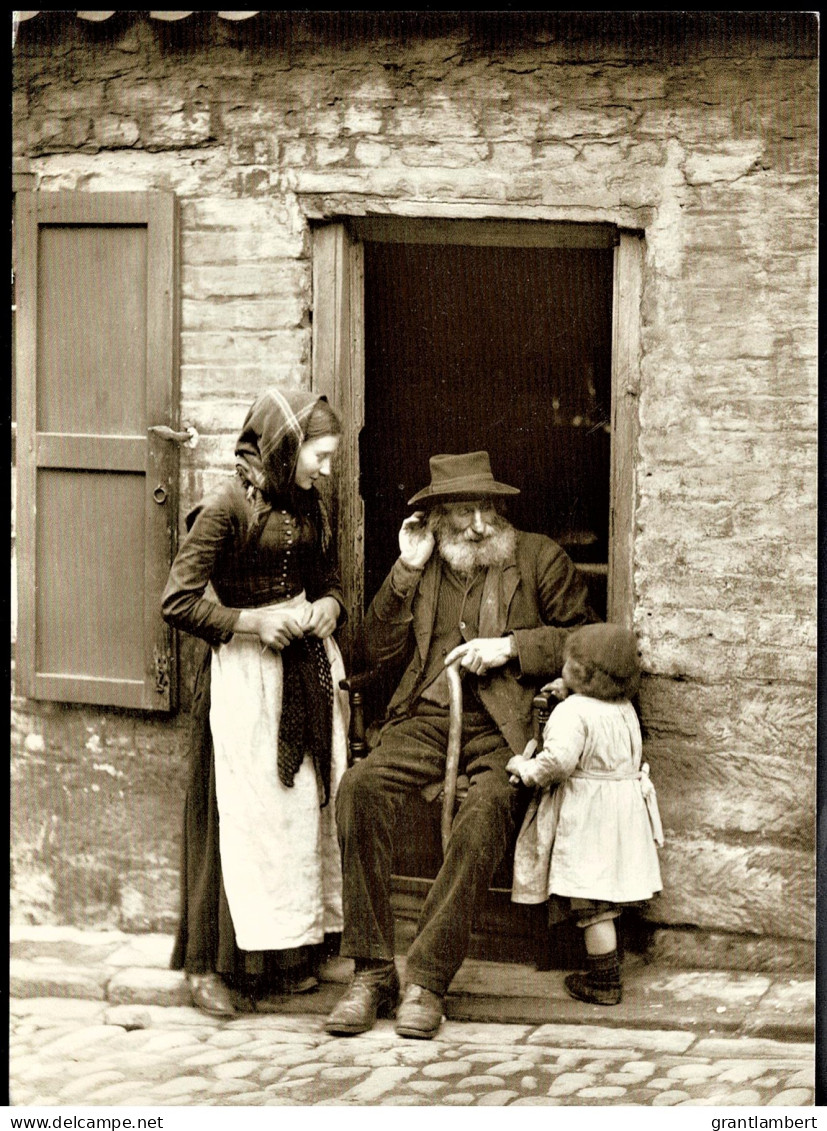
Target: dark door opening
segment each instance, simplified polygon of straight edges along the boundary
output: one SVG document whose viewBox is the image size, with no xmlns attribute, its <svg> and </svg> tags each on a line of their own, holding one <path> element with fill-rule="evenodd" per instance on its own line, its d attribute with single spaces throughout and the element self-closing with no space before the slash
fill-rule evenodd
<svg viewBox="0 0 827 1131">
<path fill-rule="evenodd" d="M 365 600 L 368 604 L 398 554 L 397 533 L 410 497 L 429 482 L 428 456 L 440 452 L 488 449 L 496 478 L 520 488 L 522 494 L 509 503 L 509 516 L 518 528 L 545 533 L 561 544 L 586 573 L 596 610 L 605 617 L 609 518 L 613 248 L 463 246 L 451 243 L 365 242 L 365 425 L 360 438 L 361 486 L 365 509 Z"/>
<path fill-rule="evenodd" d="M 406 501 L 429 481 L 428 457 L 434 453 L 488 449 L 495 477 L 522 490 L 509 504 L 508 514 L 518 528 L 547 534 L 565 548 L 589 581 L 595 611 L 605 617 L 609 529 L 614 247 L 471 246 L 458 243 L 372 241 L 364 239 L 365 422 L 360 438 L 361 489 L 364 502 L 365 604 L 369 603 L 398 554 L 397 529 L 410 510 Z M 394 896 L 398 943 L 404 949 L 441 856 L 437 818 L 417 796 L 406 811 L 404 835 L 396 836 Z M 470 949 L 475 956 L 521 961 L 543 927 L 543 910 L 510 904 L 511 856 L 498 869 Z M 379 696 L 388 696 L 399 672 L 380 681 Z M 557 932 L 558 962 L 573 942 Z"/>
</svg>

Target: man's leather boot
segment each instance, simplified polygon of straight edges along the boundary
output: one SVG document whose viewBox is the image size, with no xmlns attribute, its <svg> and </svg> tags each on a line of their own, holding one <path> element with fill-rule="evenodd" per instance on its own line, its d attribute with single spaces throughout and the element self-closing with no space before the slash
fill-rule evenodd
<svg viewBox="0 0 827 1131">
<path fill-rule="evenodd" d="M 442 997 L 423 987 L 415 984 L 409 984 L 406 989 L 397 1013 L 396 1032 L 401 1036 L 412 1038 L 425 1039 L 432 1039 L 439 1029 L 443 1016 L 444 1002 Z"/>
<path fill-rule="evenodd" d="M 325 1022 L 325 1030 L 334 1035 L 354 1035 L 370 1030 L 378 1017 L 392 1017 L 395 1013 L 400 987 L 395 965 L 389 963 L 376 967 L 357 971 L 350 986 Z"/>
</svg>

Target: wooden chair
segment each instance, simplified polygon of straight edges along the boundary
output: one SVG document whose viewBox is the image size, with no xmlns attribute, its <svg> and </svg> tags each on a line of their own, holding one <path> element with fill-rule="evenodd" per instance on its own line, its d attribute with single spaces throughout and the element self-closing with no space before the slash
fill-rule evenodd
<svg viewBox="0 0 827 1131">
<path fill-rule="evenodd" d="M 557 965 L 571 966 L 570 946 L 564 944 L 565 954 L 559 953 L 559 942 L 554 950 L 548 929 L 545 905 L 527 906 L 510 904 L 508 897 L 510 886 L 510 857 L 504 863 L 492 882 L 487 899 L 496 906 L 498 919 L 519 924 L 520 936 L 512 940 L 514 955 L 507 961 L 525 961 L 526 957 L 534 961 L 538 969 L 545 970 Z M 426 786 L 420 792 L 422 800 L 411 806 L 415 814 L 423 814 L 429 828 L 419 841 L 433 839 L 432 827 L 436 821 L 438 805 L 442 851 L 444 855 L 453 815 L 468 792 L 469 782 L 465 775 L 456 773 L 456 762 L 451 766 L 450 750 L 446 759 L 446 780 Z M 349 764 L 367 756 L 370 751 L 368 732 L 370 718 L 378 706 L 373 693 L 380 676 L 379 668 L 356 673 L 339 684 L 348 694 L 350 703 Z M 539 694 L 532 701 L 533 736 L 541 741 L 544 726 L 556 701 L 546 694 Z M 497 947 L 508 949 L 501 934 L 491 935 L 493 941 L 488 948 L 495 960 L 502 960 Z M 423 883 L 405 873 L 394 877 L 399 884 Z M 430 857 L 432 867 L 438 867 L 438 849 L 434 845 Z M 481 957 L 487 957 L 485 944 L 480 942 Z"/>
<path fill-rule="evenodd" d="M 378 669 L 370 669 L 363 672 L 357 673 L 340 681 L 340 687 L 347 692 L 350 706 L 349 757 L 349 765 L 367 756 L 371 749 L 367 738 L 366 705 L 365 698 L 367 689 L 372 686 L 378 675 Z M 554 704 L 551 695 L 539 693 L 533 698 L 532 709 L 532 735 L 539 741 Z M 425 786 L 423 792 L 428 800 L 433 800 L 444 793 L 444 786 L 437 786 L 435 794 L 433 786 Z M 462 799 L 458 793 L 458 800 Z"/>
</svg>

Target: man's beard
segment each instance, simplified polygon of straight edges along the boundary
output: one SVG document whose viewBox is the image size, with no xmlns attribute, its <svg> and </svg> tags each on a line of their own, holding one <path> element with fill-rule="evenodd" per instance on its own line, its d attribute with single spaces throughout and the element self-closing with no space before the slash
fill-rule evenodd
<svg viewBox="0 0 827 1131">
<path fill-rule="evenodd" d="M 498 515 L 491 522 L 486 524 L 482 539 L 475 539 L 471 530 L 458 531 L 452 526 L 447 516 L 436 512 L 431 515 L 428 525 L 434 535 L 440 555 L 456 573 L 467 576 L 475 573 L 478 569 L 501 566 L 514 555 L 516 543 L 516 530 L 506 519 Z"/>
</svg>

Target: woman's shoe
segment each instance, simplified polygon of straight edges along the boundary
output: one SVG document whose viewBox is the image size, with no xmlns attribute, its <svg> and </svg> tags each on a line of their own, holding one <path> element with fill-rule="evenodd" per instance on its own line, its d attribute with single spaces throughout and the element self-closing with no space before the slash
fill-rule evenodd
<svg viewBox="0 0 827 1131">
<path fill-rule="evenodd" d="M 283 986 L 283 993 L 288 995 L 303 994 L 315 991 L 319 985 L 319 978 L 311 973 L 293 980 L 289 979 L 285 979 Z"/>
<path fill-rule="evenodd" d="M 188 982 L 191 990 L 193 1005 L 211 1016 L 221 1018 L 235 1016 L 236 1011 L 229 988 L 218 974 L 211 972 L 204 974 L 188 974 Z"/>
<path fill-rule="evenodd" d="M 310 993 L 318 988 L 319 982 L 316 977 L 309 975 L 300 979 L 284 982 L 280 990 L 252 999 L 252 1008 L 255 1013 L 274 1013 L 279 1014 L 285 1012 L 285 998 L 297 994 Z"/>
</svg>

